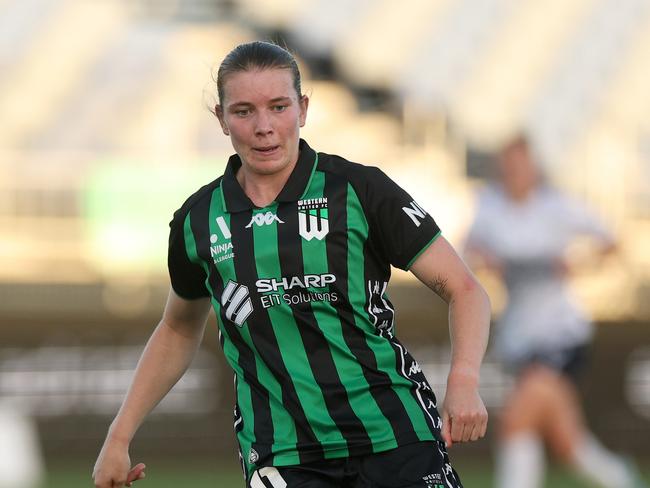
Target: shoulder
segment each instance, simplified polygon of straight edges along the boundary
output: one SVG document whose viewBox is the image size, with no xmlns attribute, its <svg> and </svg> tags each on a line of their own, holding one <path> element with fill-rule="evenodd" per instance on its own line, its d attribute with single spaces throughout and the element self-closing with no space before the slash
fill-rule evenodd
<svg viewBox="0 0 650 488">
<path fill-rule="evenodd" d="M 502 206 L 507 205 L 507 198 L 504 193 L 502 188 L 497 184 L 493 183 L 489 183 L 478 190 L 476 194 L 476 198 L 477 206 L 482 209 L 493 209 Z"/>
<path fill-rule="evenodd" d="M 378 167 L 376 166 L 354 162 L 338 155 L 319 152 L 317 170 L 326 173 L 340 177 L 348 181 L 356 191 L 365 193 L 376 189 L 383 190 L 389 187 L 397 187 L 396 183 Z"/>
<path fill-rule="evenodd" d="M 321 171 L 346 176 L 354 178 L 371 176 L 382 172 L 378 167 L 351 161 L 339 155 L 318 152 L 318 164 L 317 169 Z"/>
<path fill-rule="evenodd" d="M 191 210 L 193 208 L 206 200 L 210 199 L 213 192 L 221 183 L 223 176 L 221 176 L 200 188 L 186 199 L 179 209 L 177 209 L 174 213 L 173 221 L 184 220 L 187 215 Z"/>
<path fill-rule="evenodd" d="M 573 209 L 580 206 L 578 200 L 571 196 L 551 186 L 543 186 L 538 191 L 539 201 L 555 211 L 560 211 Z"/>
</svg>

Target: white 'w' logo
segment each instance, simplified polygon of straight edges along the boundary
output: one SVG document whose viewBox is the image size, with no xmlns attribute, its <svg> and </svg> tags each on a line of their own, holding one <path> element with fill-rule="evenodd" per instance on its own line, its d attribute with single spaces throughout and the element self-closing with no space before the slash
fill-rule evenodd
<svg viewBox="0 0 650 488">
<path fill-rule="evenodd" d="M 230 280 L 223 291 L 221 298 L 221 304 L 225 311 L 226 317 L 240 327 L 253 311 L 252 301 L 249 296 L 249 291 L 247 287 Z"/>
<path fill-rule="evenodd" d="M 304 238 L 309 241 L 315 238 L 321 240 L 325 237 L 329 230 L 328 220 L 320 215 L 320 209 L 317 216 L 303 212 L 298 212 L 299 224 L 299 234 Z"/>
<path fill-rule="evenodd" d="M 402 207 L 402 209 L 406 214 L 413 222 L 417 226 L 415 227 L 419 227 L 421 223 L 421 219 L 422 221 L 428 213 L 413 200 L 408 207 Z"/>
</svg>

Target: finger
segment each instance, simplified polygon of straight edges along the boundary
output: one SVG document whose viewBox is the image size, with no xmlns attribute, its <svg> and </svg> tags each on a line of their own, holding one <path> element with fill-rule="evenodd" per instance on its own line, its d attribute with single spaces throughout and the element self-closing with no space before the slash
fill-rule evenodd
<svg viewBox="0 0 650 488">
<path fill-rule="evenodd" d="M 126 482 L 129 487 L 131 483 L 136 480 L 141 479 L 141 475 L 143 474 L 146 467 L 146 465 L 142 463 L 139 463 L 129 471 Z"/>
<path fill-rule="evenodd" d="M 471 437 L 472 429 L 472 422 L 466 419 L 462 422 L 463 426 L 461 434 L 461 438 L 462 442 L 468 442 Z"/>
<path fill-rule="evenodd" d="M 487 411 L 482 420 L 481 433 L 481 438 L 482 438 L 486 435 L 487 431 L 488 423 L 488 418 Z"/>
<path fill-rule="evenodd" d="M 471 431 L 470 440 L 472 441 L 476 441 L 483 436 L 481 434 L 482 427 L 482 423 L 480 421 L 476 423 L 475 423 Z"/>
<path fill-rule="evenodd" d="M 482 416 L 478 413 L 473 415 L 467 425 L 466 431 L 467 437 L 466 441 L 468 442 L 475 441 L 479 439 L 482 426 Z"/>
<path fill-rule="evenodd" d="M 452 417 L 451 433 L 451 437 L 454 442 L 462 442 L 463 438 L 464 422 L 461 417 Z"/>
<path fill-rule="evenodd" d="M 448 415 L 446 411 L 443 410 L 442 415 L 442 426 L 441 435 L 445 444 L 447 448 L 451 447 L 453 443 L 451 433 L 451 419 Z"/>
</svg>

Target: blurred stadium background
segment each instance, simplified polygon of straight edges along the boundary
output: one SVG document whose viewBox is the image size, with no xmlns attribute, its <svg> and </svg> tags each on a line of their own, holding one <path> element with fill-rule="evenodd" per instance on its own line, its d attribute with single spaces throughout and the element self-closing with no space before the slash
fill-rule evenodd
<svg viewBox="0 0 650 488">
<path fill-rule="evenodd" d="M 381 166 L 435 216 L 449 240 L 460 247 L 471 216 L 475 191 L 490 173 L 490 156 L 498 145 L 521 128 L 529 132 L 551 181 L 590 203 L 622 239 L 619 259 L 595 269 L 586 262 L 574 279 L 577 291 L 599 324 L 592 357 L 582 388 L 590 424 L 608 446 L 627 453 L 648 470 L 650 455 L 650 79 L 650 2 L 646 0 L 77 0 L 0 0 L 0 459 L 0 487 L 10 487 L 9 478 L 32 440 L 45 473 L 42 486 L 91 486 L 90 472 L 108 425 L 120 403 L 143 344 L 159 318 L 168 288 L 165 259 L 168 223 L 173 212 L 192 191 L 221 174 L 231 147 L 208 109 L 215 102 L 212 73 L 223 56 L 239 42 L 257 39 L 283 40 L 300 59 L 311 104 L 305 136 L 315 148 Z M 144 425 L 131 448 L 132 460 L 149 462 L 150 478 L 142 486 L 240 486 L 231 424 L 232 378 L 221 357 L 213 322 L 193 367 Z M 448 356 L 445 307 L 409 277 L 399 272 L 390 291 L 398 310 L 398 331 L 443 395 Z M 491 437 L 476 444 L 454 448 L 468 486 L 490 487 Z M 511 380 L 488 356 L 483 372 L 483 394 L 494 417 Z M 484 276 L 497 312 L 504 300 L 502 288 L 489 276 Z M 546 486 L 583 486 L 554 470 Z"/>
</svg>

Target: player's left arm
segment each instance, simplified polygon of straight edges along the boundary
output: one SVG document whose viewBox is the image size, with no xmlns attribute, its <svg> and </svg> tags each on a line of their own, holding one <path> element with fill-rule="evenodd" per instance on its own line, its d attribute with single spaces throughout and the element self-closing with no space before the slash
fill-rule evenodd
<svg viewBox="0 0 650 488">
<path fill-rule="evenodd" d="M 490 305 L 488 295 L 447 240 L 440 236 L 416 259 L 410 268 L 414 275 L 443 299 L 449 305 L 449 321 L 452 355 L 450 370 L 447 381 L 447 389 L 441 413 L 443 421 L 442 436 L 448 447 L 455 442 L 473 441 L 485 436 L 488 414 L 478 391 L 480 366 L 486 350 L 489 335 Z"/>
</svg>

